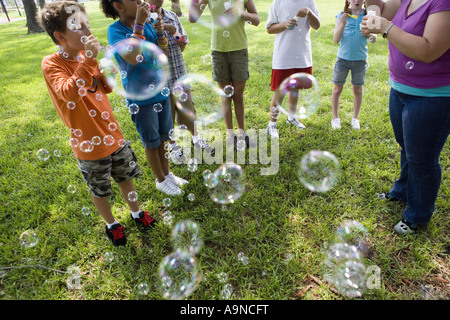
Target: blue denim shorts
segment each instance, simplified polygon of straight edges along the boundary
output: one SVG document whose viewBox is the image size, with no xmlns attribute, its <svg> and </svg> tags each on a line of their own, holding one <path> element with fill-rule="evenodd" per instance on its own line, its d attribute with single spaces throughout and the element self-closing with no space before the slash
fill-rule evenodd
<svg viewBox="0 0 450 320">
<path fill-rule="evenodd" d="M 333 74 L 332 83 L 336 85 L 344 85 L 346 81 L 349 71 L 351 71 L 351 82 L 353 86 L 363 86 L 365 82 L 365 75 L 367 67 L 366 68 L 367 63 L 366 60 L 353 61 L 345 60 L 337 57 Z"/>
<path fill-rule="evenodd" d="M 154 104 L 146 105 L 139 105 L 139 110 L 136 114 L 132 114 L 131 117 L 141 138 L 144 148 L 153 149 L 159 147 L 162 142 L 169 140 L 168 134 L 173 125 L 170 102 L 169 98 L 159 102 L 162 106 L 162 110 L 159 112 L 154 111 Z"/>
</svg>

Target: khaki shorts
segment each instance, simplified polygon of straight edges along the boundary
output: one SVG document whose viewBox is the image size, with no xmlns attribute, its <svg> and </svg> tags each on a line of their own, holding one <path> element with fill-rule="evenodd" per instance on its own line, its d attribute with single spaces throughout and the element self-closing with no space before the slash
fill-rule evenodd
<svg viewBox="0 0 450 320">
<path fill-rule="evenodd" d="M 140 172 L 140 168 L 137 163 L 137 159 L 134 152 L 131 147 L 131 142 L 126 141 L 122 147 L 110 155 L 104 158 L 96 160 L 82 160 L 78 159 L 79 163 L 78 166 L 89 188 L 92 195 L 99 198 L 103 198 L 107 197 L 112 193 L 111 182 L 111 176 L 116 183 L 128 181 L 139 176 Z"/>
<path fill-rule="evenodd" d="M 214 81 L 225 83 L 230 83 L 234 80 L 240 81 L 244 81 L 248 80 L 249 76 L 248 65 L 248 49 L 237 50 L 239 51 L 224 52 L 212 51 L 212 63 L 213 71 L 212 75 Z"/>
</svg>

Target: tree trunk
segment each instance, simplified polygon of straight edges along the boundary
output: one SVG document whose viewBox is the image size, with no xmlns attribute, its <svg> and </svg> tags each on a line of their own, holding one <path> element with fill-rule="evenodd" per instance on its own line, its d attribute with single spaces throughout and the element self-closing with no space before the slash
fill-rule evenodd
<svg viewBox="0 0 450 320">
<path fill-rule="evenodd" d="M 179 0 L 171 0 L 171 10 L 176 13 L 178 17 L 180 17 L 182 16 L 182 12 L 180 7 Z"/>
<path fill-rule="evenodd" d="M 37 8 L 35 3 L 34 0 L 23 0 L 23 4 L 27 20 L 28 34 L 45 32 L 44 31 L 40 26 L 37 21 L 36 17 L 37 13 Z"/>
</svg>

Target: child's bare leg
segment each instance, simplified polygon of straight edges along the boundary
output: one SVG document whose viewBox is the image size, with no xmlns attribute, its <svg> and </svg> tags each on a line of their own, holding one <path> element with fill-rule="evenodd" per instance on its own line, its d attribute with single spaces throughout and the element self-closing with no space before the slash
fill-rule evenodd
<svg viewBox="0 0 450 320">
<path fill-rule="evenodd" d="M 234 80 L 233 79 L 232 84 L 234 88 L 234 93 L 232 97 L 232 99 L 234 103 L 235 113 L 237 124 L 239 129 L 245 131 L 245 118 L 244 97 L 244 91 L 246 83 L 246 81 L 238 81 Z"/>
<path fill-rule="evenodd" d="M 231 105 L 232 98 L 222 97 L 221 102 L 221 106 L 224 119 L 227 130 L 233 130 L 232 112 Z M 219 87 L 222 89 L 227 85 L 230 83 L 226 83 L 218 82 Z"/>
<path fill-rule="evenodd" d="M 163 174 L 164 174 L 164 177 L 168 175 L 169 173 L 169 162 L 167 158 L 165 156 L 164 143 L 161 143 L 159 147 L 158 146 L 158 151 L 161 169 Z M 158 179 L 158 181 L 162 181 L 160 180 Z"/>
<path fill-rule="evenodd" d="M 112 213 L 108 198 L 107 197 L 101 198 L 91 195 L 94 205 L 99 213 L 106 222 L 106 223 L 111 224 L 115 221 L 115 219 Z"/>
<path fill-rule="evenodd" d="M 361 106 L 362 102 L 363 91 L 363 87 L 361 86 L 353 86 L 354 99 L 353 102 L 353 118 L 358 119 Z"/>
<path fill-rule="evenodd" d="M 333 119 L 339 118 L 339 112 L 340 96 L 342 92 L 343 88 L 343 85 L 334 85 L 334 87 L 332 93 L 331 101 L 332 109 L 332 115 Z"/>
<path fill-rule="evenodd" d="M 147 160 L 153 173 L 159 182 L 163 182 L 165 179 L 166 174 L 164 174 L 163 169 L 161 165 L 161 159 L 159 153 L 159 148 L 162 146 L 159 146 L 153 149 L 145 148 L 145 153 Z M 163 153 L 163 157 L 165 158 L 164 155 Z"/>
<path fill-rule="evenodd" d="M 126 181 L 119 183 L 118 183 L 122 196 L 127 203 L 129 207 L 132 212 L 137 212 L 139 209 L 139 205 L 138 201 L 133 202 L 128 200 L 128 196 L 129 192 L 134 191 L 135 191 L 135 187 L 132 179 L 128 181 Z"/>
<path fill-rule="evenodd" d="M 292 116 L 295 115 L 297 109 L 298 97 L 298 90 L 293 90 L 295 91 L 290 91 L 288 95 L 288 98 L 289 112 Z"/>
</svg>

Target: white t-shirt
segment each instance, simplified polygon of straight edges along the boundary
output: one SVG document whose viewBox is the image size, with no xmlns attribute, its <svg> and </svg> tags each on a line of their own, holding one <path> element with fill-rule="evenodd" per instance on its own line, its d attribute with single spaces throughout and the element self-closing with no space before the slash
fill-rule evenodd
<svg viewBox="0 0 450 320">
<path fill-rule="evenodd" d="M 310 34 L 310 28 L 307 17 L 302 18 L 298 18 L 297 26 L 293 29 L 287 29 L 275 35 L 272 64 L 272 69 L 308 68 L 312 66 L 312 58 Z M 293 18 L 300 8 L 309 7 L 319 18 L 319 12 L 314 0 L 274 0 L 271 5 L 268 16 L 266 26 L 266 30 L 271 24 L 281 23 Z"/>
</svg>

